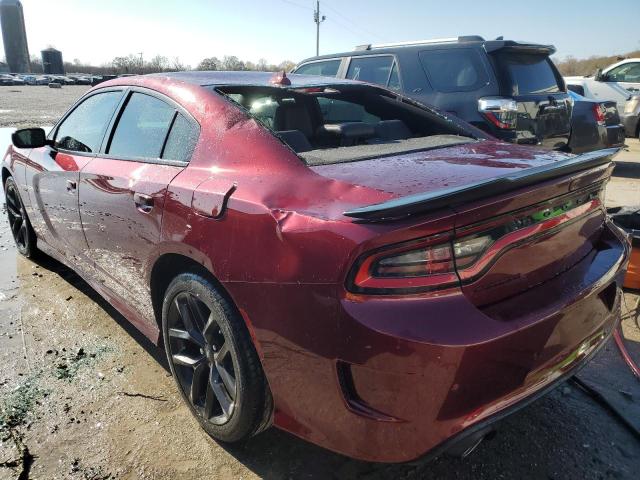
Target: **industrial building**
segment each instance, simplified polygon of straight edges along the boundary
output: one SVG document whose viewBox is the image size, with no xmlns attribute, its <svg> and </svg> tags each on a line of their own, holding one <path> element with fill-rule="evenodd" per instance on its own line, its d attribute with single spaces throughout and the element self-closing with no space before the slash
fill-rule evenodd
<svg viewBox="0 0 640 480">
<path fill-rule="evenodd" d="M 62 55 L 60 51 L 53 48 L 48 48 L 41 51 L 43 70 L 44 74 L 64 75 L 65 73 Z"/>
<path fill-rule="evenodd" d="M 0 25 L 2 32 L 6 61 L 9 66 L 9 70 L 13 73 L 27 73 L 31 71 L 30 66 L 30 60 L 27 41 L 23 11 L 22 5 L 19 0 L 0 0 Z"/>
</svg>

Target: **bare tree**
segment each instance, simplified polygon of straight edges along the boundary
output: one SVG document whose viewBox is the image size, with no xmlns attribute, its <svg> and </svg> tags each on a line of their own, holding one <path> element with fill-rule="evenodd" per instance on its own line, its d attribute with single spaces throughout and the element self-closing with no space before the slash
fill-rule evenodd
<svg viewBox="0 0 640 480">
<path fill-rule="evenodd" d="M 197 70 L 207 71 L 215 71 L 221 69 L 221 61 L 216 57 L 209 57 L 202 60 L 198 65 Z"/>
<path fill-rule="evenodd" d="M 170 63 L 167 57 L 160 55 L 155 55 L 150 61 L 146 63 L 145 67 L 145 71 L 149 70 L 149 73 L 154 72 L 162 72 L 168 70 L 170 67 Z"/>
<path fill-rule="evenodd" d="M 223 70 L 232 71 L 240 71 L 246 69 L 245 63 L 239 59 L 235 56 L 224 56 L 222 60 L 222 64 L 221 66 Z"/>
<path fill-rule="evenodd" d="M 556 64 L 562 75 L 568 76 L 575 75 L 592 75 L 600 68 L 604 68 L 625 58 L 640 57 L 640 49 L 623 55 L 601 56 L 592 56 L 586 59 L 577 59 L 572 56 L 565 57 L 563 60 L 558 60 L 554 59 L 554 63 Z"/>
</svg>

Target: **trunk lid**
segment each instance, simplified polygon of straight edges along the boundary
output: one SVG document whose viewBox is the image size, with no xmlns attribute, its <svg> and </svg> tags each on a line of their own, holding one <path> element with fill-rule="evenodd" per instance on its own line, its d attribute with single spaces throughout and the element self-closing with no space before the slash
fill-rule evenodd
<svg viewBox="0 0 640 480">
<path fill-rule="evenodd" d="M 528 169 L 551 164 L 571 157 L 563 153 L 543 150 L 495 141 L 480 141 L 458 146 L 400 154 L 351 162 L 312 166 L 308 167 L 319 175 L 331 180 L 336 180 L 360 187 L 365 187 L 390 194 L 393 199 L 457 188 L 511 174 Z"/>
<path fill-rule="evenodd" d="M 360 222 L 383 222 L 404 219 L 398 226 L 402 229 L 421 222 L 422 214 L 445 208 L 454 215 L 453 235 L 451 246 L 454 253 L 456 270 L 463 291 L 472 303 L 481 307 L 493 305 L 541 285 L 558 276 L 565 275 L 568 280 L 581 273 L 574 267 L 602 246 L 601 238 L 605 219 L 602 194 L 613 167 L 611 160 L 617 149 L 609 149 L 578 156 L 491 141 L 486 141 L 436 150 L 417 152 L 356 162 L 311 167 L 315 172 L 329 178 L 392 194 L 391 199 L 379 204 L 357 208 L 345 213 Z M 415 222 L 409 221 L 412 215 L 416 216 Z"/>
</svg>

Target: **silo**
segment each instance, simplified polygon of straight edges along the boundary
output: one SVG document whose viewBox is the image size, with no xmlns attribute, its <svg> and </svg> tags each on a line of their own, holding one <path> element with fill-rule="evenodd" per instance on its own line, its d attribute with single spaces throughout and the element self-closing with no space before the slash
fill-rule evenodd
<svg viewBox="0 0 640 480">
<path fill-rule="evenodd" d="M 65 71 L 61 52 L 53 48 L 49 48 L 41 51 L 42 61 L 44 74 L 51 74 L 64 75 Z"/>
<path fill-rule="evenodd" d="M 12 73 L 26 73 L 30 72 L 30 63 L 28 47 L 22 6 L 20 0 L 0 0 L 0 24 L 2 31 L 6 60 Z"/>
</svg>

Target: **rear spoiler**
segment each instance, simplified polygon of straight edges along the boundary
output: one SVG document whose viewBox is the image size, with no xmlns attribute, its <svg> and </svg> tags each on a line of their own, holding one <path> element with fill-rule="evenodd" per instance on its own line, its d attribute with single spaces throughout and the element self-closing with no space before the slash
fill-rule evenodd
<svg viewBox="0 0 640 480">
<path fill-rule="evenodd" d="M 492 40 L 484 42 L 484 48 L 487 53 L 493 53 L 499 51 L 508 51 L 520 53 L 553 55 L 556 51 L 555 46 L 520 42 L 505 40 Z"/>
<path fill-rule="evenodd" d="M 368 222 L 376 222 L 394 220 L 412 215 L 426 213 L 449 206 L 454 206 L 497 195 L 540 182 L 585 170 L 609 163 L 615 155 L 619 152 L 620 148 L 608 148 L 571 157 L 545 165 L 524 169 L 515 173 L 469 184 L 439 190 L 432 192 L 407 196 L 381 203 L 355 209 L 345 212 L 345 216 Z"/>
</svg>

